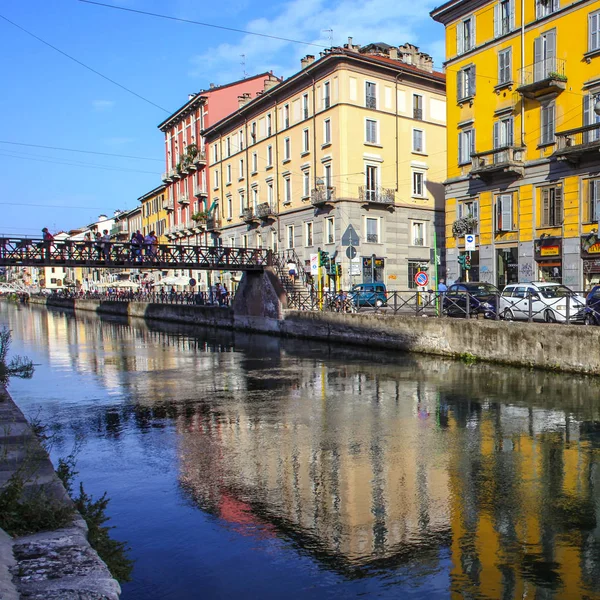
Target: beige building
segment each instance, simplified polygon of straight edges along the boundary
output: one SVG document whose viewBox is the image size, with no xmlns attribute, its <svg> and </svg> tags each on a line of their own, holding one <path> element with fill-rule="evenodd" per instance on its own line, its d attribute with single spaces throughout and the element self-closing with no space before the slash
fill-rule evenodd
<svg viewBox="0 0 600 600">
<path fill-rule="evenodd" d="M 240 96 L 240 109 L 204 131 L 209 155 L 209 192 L 218 205 L 214 220 L 220 223 L 220 243 L 227 246 L 266 247 L 274 250 L 295 249 L 304 270 L 310 272 L 310 258 L 320 250 L 327 251 L 340 276 L 323 284 L 347 286 L 363 281 L 384 281 L 392 290 L 414 287 L 414 272 L 431 264 L 435 248 L 441 257 L 444 226 L 444 181 L 446 174 L 445 75 L 434 71 L 431 57 L 409 44 L 397 47 L 381 43 L 360 47 L 349 43 L 322 53 L 319 59 L 309 55 L 302 60 L 302 70 L 254 98 Z"/>
</svg>

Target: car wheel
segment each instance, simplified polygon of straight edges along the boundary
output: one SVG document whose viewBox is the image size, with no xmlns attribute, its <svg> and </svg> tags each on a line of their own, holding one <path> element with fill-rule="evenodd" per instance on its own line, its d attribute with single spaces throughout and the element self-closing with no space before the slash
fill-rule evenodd
<svg viewBox="0 0 600 600">
<path fill-rule="evenodd" d="M 383 306 L 383 301 L 381 299 L 377 299 L 375 303 L 375 305 L 377 308 L 381 308 L 379 307 Z"/>
<path fill-rule="evenodd" d="M 504 320 L 509 321 L 513 321 L 514 319 L 514 315 L 510 309 L 506 309 L 504 312 L 503 317 Z"/>
<path fill-rule="evenodd" d="M 556 317 L 553 311 L 549 309 L 547 309 L 544 314 L 544 319 L 546 323 L 556 323 L 557 321 Z"/>
</svg>

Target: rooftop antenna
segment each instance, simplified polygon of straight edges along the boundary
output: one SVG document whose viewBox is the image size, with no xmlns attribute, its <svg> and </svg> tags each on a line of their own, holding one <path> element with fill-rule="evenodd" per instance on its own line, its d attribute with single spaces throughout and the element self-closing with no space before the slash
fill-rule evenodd
<svg viewBox="0 0 600 600">
<path fill-rule="evenodd" d="M 328 33 L 327 39 L 331 47 L 333 44 L 333 29 L 324 29 L 320 31 L 323 33 Z"/>
<path fill-rule="evenodd" d="M 242 54 L 240 55 L 242 59 L 241 64 L 243 72 L 243 77 L 244 79 L 247 78 L 246 65 L 246 59 L 245 54 Z"/>
</svg>

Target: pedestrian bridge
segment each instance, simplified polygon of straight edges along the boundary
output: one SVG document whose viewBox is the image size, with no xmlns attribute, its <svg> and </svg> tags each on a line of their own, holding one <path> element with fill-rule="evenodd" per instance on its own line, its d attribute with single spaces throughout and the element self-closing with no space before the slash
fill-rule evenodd
<svg viewBox="0 0 600 600">
<path fill-rule="evenodd" d="M 268 266 L 275 266 L 273 251 L 265 249 L 238 248 L 218 246 L 199 246 L 166 244 L 138 247 L 129 243 L 62 240 L 50 242 L 41 239 L 0 236 L 0 267 L 23 266 L 54 267 L 99 267 L 111 269 L 129 268 L 182 269 L 236 271 L 261 271 Z"/>
</svg>

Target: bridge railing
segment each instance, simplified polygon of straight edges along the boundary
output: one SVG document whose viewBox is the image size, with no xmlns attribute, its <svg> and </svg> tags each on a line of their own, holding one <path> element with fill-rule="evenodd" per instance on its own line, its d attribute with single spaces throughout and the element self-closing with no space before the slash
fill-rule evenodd
<svg viewBox="0 0 600 600">
<path fill-rule="evenodd" d="M 169 244 L 145 244 L 141 246 L 123 242 L 77 241 L 68 240 L 48 242 L 40 239 L 0 237 L 0 266 L 20 265 L 71 266 L 100 266 L 108 268 L 114 268 L 143 265 L 164 268 L 189 268 L 209 270 L 258 270 L 273 264 L 273 252 L 266 249 L 240 248 L 217 246 L 200 246 Z"/>
</svg>

